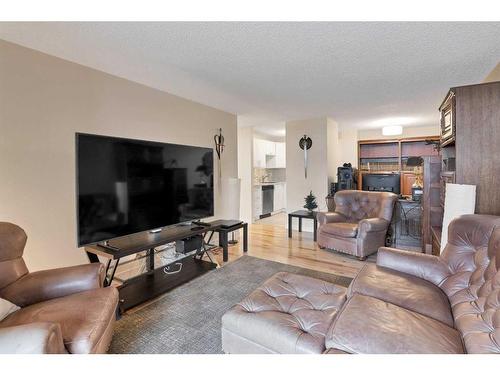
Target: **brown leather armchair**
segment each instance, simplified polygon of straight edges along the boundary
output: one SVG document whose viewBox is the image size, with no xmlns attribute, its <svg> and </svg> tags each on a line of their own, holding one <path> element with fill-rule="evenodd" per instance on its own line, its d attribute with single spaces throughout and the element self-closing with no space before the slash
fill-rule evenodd
<svg viewBox="0 0 500 375">
<path fill-rule="evenodd" d="M 320 212 L 317 217 L 319 225 L 318 238 L 318 245 L 322 248 L 332 249 L 352 255 L 364 260 L 369 255 L 376 252 L 378 248 L 385 245 L 385 237 L 392 218 L 393 210 L 397 198 L 396 194 L 385 192 L 373 192 L 354 190 L 345 190 L 336 193 L 334 197 L 335 205 L 335 212 Z"/>
<path fill-rule="evenodd" d="M 0 222 L 0 297 L 18 305 L 21 309 L 11 314 L 0 322 L 0 353 L 106 353 L 112 337 L 118 301 L 118 293 L 115 287 L 102 288 L 104 273 L 102 264 L 90 264 L 29 273 L 22 256 L 27 239 L 26 233 L 18 226 L 10 223 Z"/>
</svg>

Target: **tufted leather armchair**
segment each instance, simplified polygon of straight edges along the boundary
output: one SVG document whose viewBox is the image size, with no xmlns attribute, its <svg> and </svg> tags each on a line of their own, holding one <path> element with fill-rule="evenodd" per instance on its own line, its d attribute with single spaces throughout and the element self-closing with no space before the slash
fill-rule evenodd
<svg viewBox="0 0 500 375">
<path fill-rule="evenodd" d="M 385 245 L 385 239 L 392 217 L 394 205 L 397 199 L 395 194 L 387 192 L 373 192 L 354 190 L 345 190 L 336 193 L 334 197 L 335 205 L 335 212 L 320 212 L 317 217 L 319 226 L 318 235 L 318 245 L 323 248 L 328 248 L 356 256 L 362 260 L 372 253 L 376 252 L 378 248 Z"/>
<path fill-rule="evenodd" d="M 102 288 L 104 268 L 102 264 L 90 264 L 29 273 L 22 256 L 27 239 L 26 233 L 19 226 L 5 222 L 0 222 L 0 297 L 22 307 L 0 321 L 0 353 L 102 353 L 106 352 L 111 341 L 118 302 L 118 293 L 115 287 Z"/>
</svg>

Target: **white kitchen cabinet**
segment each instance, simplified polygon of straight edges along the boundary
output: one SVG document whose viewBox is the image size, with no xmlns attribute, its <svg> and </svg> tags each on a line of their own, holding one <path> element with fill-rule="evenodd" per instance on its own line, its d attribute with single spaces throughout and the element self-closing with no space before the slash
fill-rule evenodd
<svg viewBox="0 0 500 375">
<path fill-rule="evenodd" d="M 266 147 L 265 140 L 254 138 L 253 145 L 253 165 L 254 167 L 265 168 L 266 166 Z"/>
<path fill-rule="evenodd" d="M 266 168 L 275 168 L 276 164 L 274 160 L 276 159 L 278 147 L 278 143 L 262 139 L 254 138 L 253 147 L 253 154 L 254 167 Z M 285 155 L 281 152 L 281 158 Z M 284 147 L 279 146 L 283 149 Z"/>
<path fill-rule="evenodd" d="M 277 211 L 282 210 L 286 208 L 285 195 L 285 184 L 283 183 L 279 183 L 274 185 L 274 211 Z"/>
<path fill-rule="evenodd" d="M 286 168 L 286 147 L 284 142 L 275 142 L 257 138 L 254 138 L 253 145 L 253 166 L 259 168 Z"/>
<path fill-rule="evenodd" d="M 260 186 L 254 186 L 253 188 L 253 192 L 252 196 L 253 200 L 253 215 L 254 219 L 258 219 L 259 217 L 262 213 L 262 187 Z"/>
<path fill-rule="evenodd" d="M 276 160 L 276 156 L 274 155 L 266 155 L 266 168 L 275 168 L 277 167 Z"/>
<path fill-rule="evenodd" d="M 286 147 L 284 142 L 276 142 L 275 145 L 276 152 L 275 153 L 275 164 L 274 168 L 285 168 L 286 166 Z"/>
<path fill-rule="evenodd" d="M 265 151 L 266 155 L 271 156 L 277 155 L 276 154 L 276 142 L 268 141 L 269 140 L 264 140 L 265 147 Z"/>
</svg>

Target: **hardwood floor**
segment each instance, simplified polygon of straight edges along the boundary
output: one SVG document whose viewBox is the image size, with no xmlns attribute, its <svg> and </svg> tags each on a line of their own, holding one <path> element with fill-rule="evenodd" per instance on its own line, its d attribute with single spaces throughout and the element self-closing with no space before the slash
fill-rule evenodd
<svg viewBox="0 0 500 375">
<path fill-rule="evenodd" d="M 313 240 L 313 234 L 309 232 L 303 232 L 293 231 L 293 236 L 289 239 L 285 224 L 286 214 L 281 214 L 284 218 L 276 217 L 268 218 L 249 225 L 249 238 L 248 255 L 264 259 L 329 273 L 350 277 L 354 277 L 366 262 L 360 261 L 354 257 L 328 250 L 320 249 Z M 223 264 L 221 249 L 210 252 L 217 264 L 223 266 L 235 260 L 244 255 L 240 243 L 229 247 L 229 262 Z M 376 256 L 372 255 L 367 261 L 372 262 L 376 261 Z"/>
</svg>

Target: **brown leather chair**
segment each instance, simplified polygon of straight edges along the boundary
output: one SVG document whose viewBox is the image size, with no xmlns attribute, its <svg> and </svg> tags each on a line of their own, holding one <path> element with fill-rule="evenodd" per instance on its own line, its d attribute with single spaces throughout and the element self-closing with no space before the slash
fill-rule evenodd
<svg viewBox="0 0 500 375">
<path fill-rule="evenodd" d="M 336 193 L 334 197 L 335 205 L 335 212 L 320 212 L 317 217 L 319 226 L 318 235 L 318 245 L 322 248 L 332 249 L 355 256 L 363 260 L 369 255 L 376 252 L 378 248 L 385 245 L 386 234 L 392 218 L 393 210 L 397 198 L 396 194 L 385 192 L 373 192 L 354 190 L 345 190 Z"/>
<path fill-rule="evenodd" d="M 25 232 L 18 226 L 10 223 L 0 222 L 0 297 L 22 307 L 0 322 L 0 353 L 105 353 L 111 341 L 118 302 L 118 293 L 115 287 L 102 288 L 104 273 L 102 264 L 91 264 L 29 273 L 22 256 L 27 239 Z"/>
<path fill-rule="evenodd" d="M 439 257 L 397 249 L 380 248 L 376 264 L 366 264 L 347 289 L 316 279 L 283 273 L 275 275 L 240 303 L 227 312 L 222 319 L 222 345 L 225 353 L 323 353 L 330 354 L 353 353 L 373 354 L 422 353 L 482 353 L 500 353 L 500 217 L 485 215 L 465 215 L 451 222 L 449 228 L 447 245 Z"/>
</svg>

